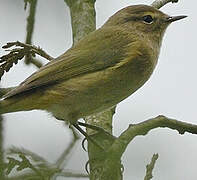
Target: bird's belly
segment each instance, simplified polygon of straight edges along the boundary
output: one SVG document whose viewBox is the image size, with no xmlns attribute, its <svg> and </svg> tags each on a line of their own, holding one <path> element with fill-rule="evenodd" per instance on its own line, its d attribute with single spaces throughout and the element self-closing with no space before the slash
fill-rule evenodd
<svg viewBox="0 0 197 180">
<path fill-rule="evenodd" d="M 133 93 L 145 83 L 148 79 L 152 73 L 152 68 L 147 68 L 143 71 L 136 72 L 131 69 L 126 68 L 124 69 L 122 68 L 118 69 L 108 69 L 104 71 L 100 71 L 74 78 L 56 85 L 56 98 L 58 92 L 61 98 L 59 99 L 57 104 L 62 104 L 59 106 L 65 108 L 63 109 L 61 108 L 62 111 L 66 110 L 67 114 L 74 114 L 77 119 L 83 117 L 99 112 L 103 111 L 117 104 L 124 99 Z"/>
</svg>

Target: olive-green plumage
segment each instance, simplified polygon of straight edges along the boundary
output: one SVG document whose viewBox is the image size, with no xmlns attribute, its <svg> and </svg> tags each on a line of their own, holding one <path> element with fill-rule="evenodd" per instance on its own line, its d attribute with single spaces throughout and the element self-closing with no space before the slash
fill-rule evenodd
<svg viewBox="0 0 197 180">
<path fill-rule="evenodd" d="M 152 7 L 144 5 L 137 5 L 127 7 L 119 11 L 115 14 L 99 29 L 91 33 L 62 55 L 48 63 L 28 78 L 16 88 L 5 95 L 3 100 L 0 101 L 0 114 L 19 111 L 23 111 L 37 109 L 46 110 L 52 113 L 58 118 L 67 120 L 71 123 L 76 123 L 77 119 L 102 111 L 115 105 L 133 93 L 143 85 L 149 78 L 156 66 L 161 44 L 162 38 L 166 28 L 172 22 L 185 17 L 181 16 L 171 17 Z"/>
</svg>

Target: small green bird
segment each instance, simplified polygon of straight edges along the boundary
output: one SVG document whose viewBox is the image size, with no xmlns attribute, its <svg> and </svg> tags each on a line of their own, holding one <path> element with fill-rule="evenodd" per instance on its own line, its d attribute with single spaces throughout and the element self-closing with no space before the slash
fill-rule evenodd
<svg viewBox="0 0 197 180">
<path fill-rule="evenodd" d="M 172 22 L 185 18 L 187 16 L 179 16 L 171 17 L 156 9 L 150 6 L 144 5 L 134 5 L 124 8 L 116 13 L 100 28 L 91 33 L 77 43 L 63 54 L 42 67 L 23 82 L 17 87 L 6 94 L 0 102 L 0 114 L 21 111 L 27 111 L 36 109 L 45 110 L 52 113 L 55 117 L 69 121 L 72 124 L 76 124 L 78 119 L 100 112 L 112 107 L 135 92 L 138 89 L 149 79 L 157 63 L 161 44 L 164 33 L 168 25 Z"/>
</svg>

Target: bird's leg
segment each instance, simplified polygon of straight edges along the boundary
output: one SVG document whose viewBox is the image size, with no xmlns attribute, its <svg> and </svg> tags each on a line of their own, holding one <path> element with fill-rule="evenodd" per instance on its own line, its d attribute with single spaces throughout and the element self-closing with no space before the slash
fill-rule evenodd
<svg viewBox="0 0 197 180">
<path fill-rule="evenodd" d="M 102 148 L 104 147 L 102 147 L 93 139 L 80 127 L 78 123 L 71 125 L 74 126 L 78 131 L 84 135 L 86 139 L 90 141 L 100 149 L 103 151 L 106 151 Z"/>
<path fill-rule="evenodd" d="M 66 121 L 62 118 L 60 118 L 56 116 L 55 115 L 56 119 L 65 121 L 66 125 L 67 124 L 69 123 L 69 128 L 70 127 L 72 126 L 76 128 L 79 132 L 85 136 L 85 140 L 86 139 L 90 141 L 100 149 L 103 151 L 104 151 L 104 148 L 98 144 L 95 140 L 88 135 L 79 125 L 87 127 L 88 126 L 83 125 L 86 123 L 78 122 L 74 121 L 73 119 L 73 121 L 69 120 L 71 121 Z M 86 152 L 86 149 L 84 147 L 84 142 L 83 140 L 82 145 L 83 148 Z M 96 126 L 91 125 L 87 124 L 89 127 L 96 127 Z M 97 127 L 97 130 L 98 132 L 99 127 Z M 69 122 L 74 122 L 76 123 L 71 123 Z M 100 129 L 102 129 L 101 127 Z"/>
<path fill-rule="evenodd" d="M 110 138 L 115 139 L 115 138 L 112 134 L 100 127 L 86 123 L 83 123 L 78 121 L 78 125 L 88 128 L 89 128 L 98 132 L 103 133 L 106 135 L 108 135 Z M 84 144 L 87 139 L 85 135 L 84 141 L 83 139 L 82 144 L 83 149 L 85 149 L 85 148 Z"/>
<path fill-rule="evenodd" d="M 89 128 L 96 131 L 105 133 L 106 134 L 114 137 L 112 134 L 100 127 L 86 123 L 83 123 L 78 121 L 78 125 L 88 128 Z"/>
</svg>

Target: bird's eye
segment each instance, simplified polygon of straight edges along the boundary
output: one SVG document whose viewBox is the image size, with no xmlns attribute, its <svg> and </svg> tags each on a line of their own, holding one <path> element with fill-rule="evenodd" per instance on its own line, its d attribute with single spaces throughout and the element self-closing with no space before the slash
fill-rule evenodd
<svg viewBox="0 0 197 180">
<path fill-rule="evenodd" d="M 143 21 L 146 23 L 151 24 L 153 21 L 153 17 L 150 15 L 145 15 L 147 16 L 143 16 Z"/>
</svg>

